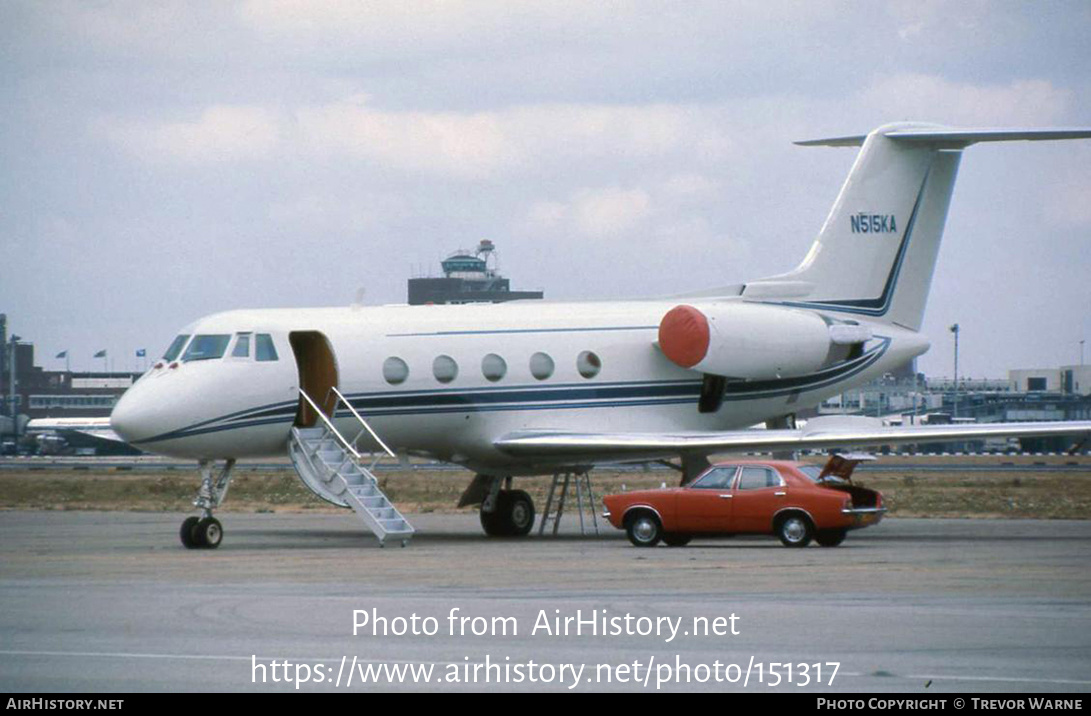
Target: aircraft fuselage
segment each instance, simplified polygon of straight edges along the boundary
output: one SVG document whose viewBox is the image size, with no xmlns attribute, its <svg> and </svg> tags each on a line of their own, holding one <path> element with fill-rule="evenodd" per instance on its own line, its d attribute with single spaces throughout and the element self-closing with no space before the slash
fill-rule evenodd
<svg viewBox="0 0 1091 716">
<path fill-rule="evenodd" d="M 520 461 L 497 450 L 492 442 L 512 430 L 563 427 L 569 430 L 637 432 L 738 429 L 803 409 L 884 373 L 924 352 L 929 345 L 918 333 L 887 324 L 873 324 L 873 336 L 853 355 L 804 374 L 777 375 L 774 367 L 757 377 L 737 376 L 729 383 L 718 411 L 701 413 L 697 406 L 704 375 L 668 360 L 656 343 L 661 320 L 680 300 L 568 303 L 518 302 L 494 304 L 245 310 L 214 314 L 184 329 L 184 336 L 230 336 L 219 359 L 161 360 L 122 397 L 111 419 L 116 430 L 139 447 L 170 456 L 204 459 L 283 455 L 290 428 L 301 418 L 298 392 L 302 386 L 320 404 L 330 383 L 337 386 L 389 446 L 401 452 L 462 464 L 481 473 L 523 474 L 548 471 L 554 466 Z M 781 350 L 786 358 L 804 349 L 792 323 L 812 311 L 720 298 L 738 333 L 729 337 L 745 355 L 770 356 L 762 365 L 774 365 Z M 270 335 L 277 360 L 255 360 L 255 355 L 233 356 L 241 335 Z M 334 422 L 351 440 L 360 427 L 347 412 L 335 415 Z"/>
</svg>

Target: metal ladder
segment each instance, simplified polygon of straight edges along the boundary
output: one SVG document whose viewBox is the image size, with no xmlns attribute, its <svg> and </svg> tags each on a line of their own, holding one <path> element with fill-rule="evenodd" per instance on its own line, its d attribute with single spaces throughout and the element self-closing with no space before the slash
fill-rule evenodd
<svg viewBox="0 0 1091 716">
<path fill-rule="evenodd" d="M 552 520 L 553 524 L 552 534 L 556 535 L 563 515 L 571 478 L 575 476 L 575 487 L 581 535 L 586 534 L 585 525 L 585 509 L 584 500 L 585 494 L 587 501 L 586 508 L 590 510 L 592 523 L 595 535 L 599 534 L 595 504 L 595 498 L 588 471 L 576 473 L 567 472 L 554 474 L 539 528 L 539 536 L 543 534 L 548 521 Z M 560 486 L 560 493 L 554 508 L 554 502 L 558 486 Z"/>
<path fill-rule="evenodd" d="M 288 450 L 294 466 L 302 481 L 321 498 L 338 506 L 351 507 L 362 521 L 377 537 L 382 547 L 388 539 L 400 540 L 403 547 L 407 545 L 415 531 L 380 488 L 372 471 L 383 455 L 376 457 L 368 468 L 364 466 L 364 457 L 355 446 L 365 431 L 390 457 L 397 457 L 335 387 L 329 390 L 336 398 L 331 412 L 335 415 L 340 404 L 345 405 L 362 427 L 352 441 L 347 440 L 306 392 L 300 389 L 300 394 L 315 412 L 321 422 L 318 426 L 304 428 L 292 427 Z"/>
</svg>

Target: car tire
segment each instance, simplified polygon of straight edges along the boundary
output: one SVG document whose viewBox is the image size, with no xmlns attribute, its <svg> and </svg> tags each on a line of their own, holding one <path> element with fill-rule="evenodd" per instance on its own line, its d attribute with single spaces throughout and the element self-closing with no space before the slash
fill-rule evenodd
<svg viewBox="0 0 1091 716">
<path fill-rule="evenodd" d="M 667 533 L 663 535 L 662 539 L 665 544 L 670 547 L 682 547 L 688 544 L 692 540 L 692 535 L 675 533 Z"/>
<path fill-rule="evenodd" d="M 809 519 L 803 514 L 796 512 L 792 512 L 779 519 L 776 528 L 776 533 L 784 546 L 798 548 L 807 546 L 811 541 L 814 535 L 814 529 Z"/>
<path fill-rule="evenodd" d="M 654 513 L 646 510 L 642 510 L 632 514 L 626 518 L 626 533 L 631 543 L 637 547 L 653 547 L 659 542 L 663 535 L 661 523 Z"/>
<path fill-rule="evenodd" d="M 821 547 L 835 547 L 841 544 L 844 540 L 847 534 L 847 530 L 841 529 L 831 529 L 827 530 L 820 530 L 815 533 L 815 540 Z"/>
</svg>

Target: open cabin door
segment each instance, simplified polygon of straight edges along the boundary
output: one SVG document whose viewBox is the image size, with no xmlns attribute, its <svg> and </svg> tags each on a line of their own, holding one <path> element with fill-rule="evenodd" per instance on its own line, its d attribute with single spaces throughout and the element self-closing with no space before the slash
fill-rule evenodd
<svg viewBox="0 0 1091 716">
<path fill-rule="evenodd" d="M 335 356 L 328 340 L 322 333 L 315 331 L 290 332 L 289 339 L 297 365 L 300 388 L 319 405 L 327 416 L 331 416 L 336 400 L 330 389 L 338 386 L 338 373 Z M 300 397 L 294 425 L 298 427 L 313 427 L 318 419 L 313 409 Z"/>
</svg>

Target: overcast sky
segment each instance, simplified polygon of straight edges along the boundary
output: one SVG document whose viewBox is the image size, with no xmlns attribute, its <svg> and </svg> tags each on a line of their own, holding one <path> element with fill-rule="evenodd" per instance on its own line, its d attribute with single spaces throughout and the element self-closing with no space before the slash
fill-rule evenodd
<svg viewBox="0 0 1091 716">
<path fill-rule="evenodd" d="M 362 286 L 368 303 L 403 302 L 407 277 L 430 270 L 450 251 L 492 238 L 515 288 L 543 288 L 550 299 L 630 297 L 686 292 L 784 272 L 799 263 L 823 220 L 854 158 L 854 149 L 796 148 L 792 140 L 863 132 L 891 120 L 921 120 L 955 125 L 1091 126 L 1091 3 L 913 0 L 909 2 L 663 2 L 277 0 L 268 2 L 4 2 L 0 4 L 0 299 L 11 330 L 36 344 L 40 364 L 58 369 L 54 354 L 68 348 L 73 369 L 102 369 L 92 353 L 107 348 L 117 370 L 134 368 L 136 348 L 158 355 L 182 325 L 208 313 L 235 308 L 349 304 Z M 1009 369 L 1078 363 L 1080 340 L 1091 336 L 1091 141 L 981 145 L 966 150 L 923 328 L 934 344 L 919 366 L 931 375 L 951 375 L 951 322 L 961 324 L 961 374 L 1004 377 Z"/>
</svg>

